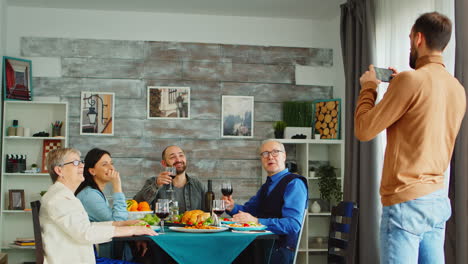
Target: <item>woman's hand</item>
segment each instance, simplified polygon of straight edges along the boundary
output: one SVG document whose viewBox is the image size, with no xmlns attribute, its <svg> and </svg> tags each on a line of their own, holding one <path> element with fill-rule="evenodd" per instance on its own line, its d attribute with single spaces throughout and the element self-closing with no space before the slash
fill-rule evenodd
<svg viewBox="0 0 468 264">
<path fill-rule="evenodd" d="M 113 170 L 109 170 L 109 172 L 108 172 L 110 176 L 112 185 L 113 185 L 113 189 L 114 193 L 121 192 L 122 192 L 121 182 L 120 175 L 118 171 L 111 169 Z"/>
<path fill-rule="evenodd" d="M 159 235 L 153 230 L 145 226 L 117 226 L 115 229 L 114 233 L 114 237 L 136 236 L 145 235 L 154 236 Z M 126 221 L 121 221 L 124 222 Z"/>
<path fill-rule="evenodd" d="M 235 203 L 232 197 L 232 195 L 226 196 L 223 195 L 222 200 L 224 201 L 225 205 L 225 209 L 230 212 L 234 207 Z"/>
<path fill-rule="evenodd" d="M 113 226 L 121 227 L 124 226 L 131 226 L 139 224 L 145 222 L 141 220 L 127 220 L 125 221 L 115 221 L 113 222 Z"/>
</svg>

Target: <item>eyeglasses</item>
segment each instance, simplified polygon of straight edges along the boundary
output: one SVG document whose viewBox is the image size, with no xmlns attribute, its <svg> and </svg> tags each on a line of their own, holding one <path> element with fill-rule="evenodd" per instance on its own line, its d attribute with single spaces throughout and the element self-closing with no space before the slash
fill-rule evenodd
<svg viewBox="0 0 468 264">
<path fill-rule="evenodd" d="M 277 157 L 280 152 L 284 152 L 280 150 L 272 150 L 271 152 L 267 151 L 265 151 L 259 154 L 264 158 L 268 158 L 271 153 L 272 158 L 273 157 Z"/>
<path fill-rule="evenodd" d="M 61 164 L 60 167 L 62 167 L 69 164 L 73 164 L 75 166 L 80 166 L 78 165 L 86 163 L 82 160 L 73 160 L 73 161 Z"/>
</svg>

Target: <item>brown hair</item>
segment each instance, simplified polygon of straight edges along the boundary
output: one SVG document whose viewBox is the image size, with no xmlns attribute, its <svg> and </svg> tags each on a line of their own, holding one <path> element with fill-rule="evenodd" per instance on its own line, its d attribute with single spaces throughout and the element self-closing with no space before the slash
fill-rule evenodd
<svg viewBox="0 0 468 264">
<path fill-rule="evenodd" d="M 64 163 L 65 156 L 71 153 L 74 153 L 80 156 L 81 156 L 81 154 L 79 150 L 72 148 L 59 148 L 61 149 L 57 149 L 50 151 L 47 155 L 47 167 L 48 171 L 53 183 L 55 183 L 60 175 L 57 175 L 54 169 L 55 167 L 60 166 Z"/>
<path fill-rule="evenodd" d="M 452 30 L 452 23 L 450 19 L 446 16 L 437 12 L 423 13 L 415 22 L 412 29 L 412 35 L 419 32 L 425 36 L 427 47 L 432 50 L 443 51 L 448 43 L 450 39 Z"/>
</svg>

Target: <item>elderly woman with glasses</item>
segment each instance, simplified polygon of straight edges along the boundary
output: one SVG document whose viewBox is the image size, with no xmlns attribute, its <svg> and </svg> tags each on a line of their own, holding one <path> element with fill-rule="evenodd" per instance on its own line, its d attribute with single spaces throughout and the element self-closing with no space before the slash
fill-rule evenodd
<svg viewBox="0 0 468 264">
<path fill-rule="evenodd" d="M 84 164 L 81 160 L 79 151 L 71 148 L 55 149 L 49 153 L 47 159 L 47 167 L 53 183 L 41 200 L 40 219 L 45 255 L 44 263 L 95 263 L 95 257 L 92 245 L 111 241 L 112 237 L 139 235 L 157 235 L 154 231 L 143 226 L 130 226 L 136 224 L 139 220 L 121 221 L 95 222 L 91 223 L 89 217 L 80 201 L 75 197 L 74 193 L 84 179 L 83 174 Z"/>
</svg>

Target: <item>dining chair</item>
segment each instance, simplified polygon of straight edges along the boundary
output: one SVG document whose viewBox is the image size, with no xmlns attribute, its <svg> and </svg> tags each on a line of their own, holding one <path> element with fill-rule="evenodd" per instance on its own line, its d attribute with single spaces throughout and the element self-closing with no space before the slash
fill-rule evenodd
<svg viewBox="0 0 468 264">
<path fill-rule="evenodd" d="M 298 252 L 303 229 L 304 229 L 305 222 L 308 212 L 308 208 L 306 208 L 304 212 L 302 221 L 300 230 L 299 232 L 298 239 L 294 254 L 293 264 L 296 264 Z"/>
<path fill-rule="evenodd" d="M 41 205 L 40 201 L 39 200 L 31 202 L 32 213 L 33 225 L 34 232 L 35 246 L 36 264 L 43 264 L 44 258 L 44 254 L 42 238 L 40 222 L 39 217 L 39 212 Z"/>
<path fill-rule="evenodd" d="M 346 201 L 341 201 L 338 205 L 333 207 L 331 211 L 328 244 L 328 263 L 352 264 L 354 263 L 356 242 L 356 237 L 358 225 L 359 210 L 354 202 Z"/>
</svg>

